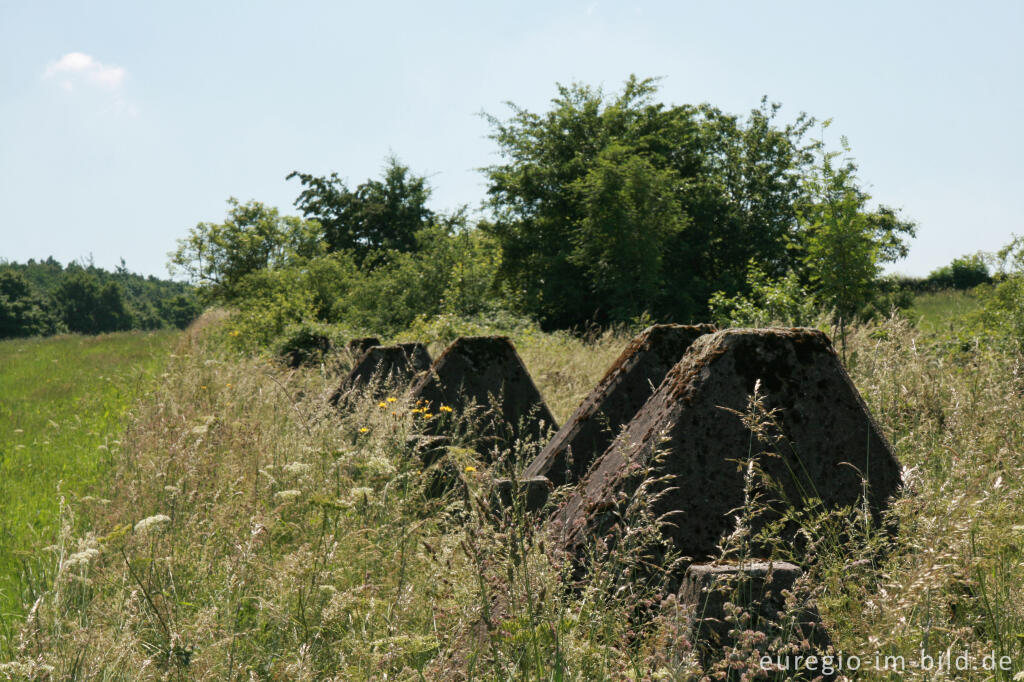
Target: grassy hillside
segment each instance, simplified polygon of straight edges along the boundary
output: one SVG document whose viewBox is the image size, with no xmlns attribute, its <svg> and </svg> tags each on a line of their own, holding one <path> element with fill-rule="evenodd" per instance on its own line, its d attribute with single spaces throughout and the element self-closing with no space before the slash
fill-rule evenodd
<svg viewBox="0 0 1024 682">
<path fill-rule="evenodd" d="M 59 576 L 8 649 L 16 658 L 0 670 L 14 677 L 133 679 L 689 679 L 702 665 L 686 636 L 673 598 L 643 588 L 630 578 L 639 561 L 629 545 L 653 529 L 640 494 L 620 548 L 595 556 L 588 581 L 572 591 L 561 588 L 569 567 L 551 558 L 546 540 L 520 511 L 496 520 L 488 511 L 488 487 L 495 475 L 463 448 L 451 452 L 465 490 L 436 500 L 425 494 L 430 481 L 406 441 L 425 417 L 401 396 L 359 402 L 340 414 L 325 406 L 343 360 L 293 372 L 259 359 L 240 359 L 190 337 L 190 345 L 169 361 L 162 378 L 138 400 L 103 494 L 110 502 L 82 498 L 70 505 L 79 522 L 61 533 L 61 554 L 45 554 Z M 864 657 L 968 652 L 975 663 L 991 652 L 1013 658 L 1013 672 L 998 675 L 976 668 L 961 679 L 1010 679 L 1023 663 L 1024 559 L 1020 510 L 1024 507 L 1024 410 L 1018 357 L 985 344 L 953 357 L 901 319 L 850 333 L 851 374 L 905 467 L 906 494 L 893 507 L 899 535 L 834 518 L 806 519 L 807 555 L 780 546 L 776 558 L 797 560 L 809 571 L 799 594 L 815 597 L 840 651 Z M 566 336 L 523 332 L 514 341 L 560 421 L 595 382 L 629 339 L 611 334 L 588 344 Z M 726 667 L 751 671 L 760 652 L 782 652 L 791 644 L 744 635 L 726 660 L 706 662 L 713 679 L 724 679 Z M 864 668 L 858 679 L 934 679 L 918 670 L 888 671 Z M 659 602 L 658 616 L 637 620 Z"/>
<path fill-rule="evenodd" d="M 120 453 L 127 409 L 164 363 L 166 355 L 179 332 L 121 333 L 91 337 L 69 336 L 0 342 L 0 623 L 19 613 L 21 604 L 46 587 L 52 573 L 53 553 L 39 554 L 38 547 L 53 543 L 59 535 L 62 499 L 73 505 L 81 503 L 82 495 L 95 491 L 101 494 L 112 464 Z"/>
</svg>

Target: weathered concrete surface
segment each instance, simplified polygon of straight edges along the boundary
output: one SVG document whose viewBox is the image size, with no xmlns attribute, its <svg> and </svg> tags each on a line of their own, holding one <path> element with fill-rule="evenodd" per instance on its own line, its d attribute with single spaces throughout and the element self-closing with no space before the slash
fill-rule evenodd
<svg viewBox="0 0 1024 682">
<path fill-rule="evenodd" d="M 399 343 L 399 345 L 405 352 L 409 360 L 410 365 L 415 373 L 429 370 L 432 361 L 427 348 L 425 344 L 419 342 Z"/>
<path fill-rule="evenodd" d="M 506 478 L 495 479 L 491 503 L 492 512 L 499 515 L 503 513 L 521 510 L 529 513 L 541 511 L 547 503 L 553 485 L 545 476 L 534 476 L 515 480 Z"/>
<path fill-rule="evenodd" d="M 501 336 L 458 337 L 436 360 L 429 371 L 414 384 L 411 397 L 436 416 L 445 408 L 450 408 L 455 416 L 463 414 L 473 405 L 479 406 L 479 414 L 474 414 L 476 437 L 487 446 L 479 448 L 485 457 L 490 458 L 494 448 L 508 448 L 518 439 L 539 440 L 551 429 L 558 427 L 509 338 Z M 432 420 L 425 430 L 429 433 L 443 434 L 452 420 L 446 418 Z"/>
<path fill-rule="evenodd" d="M 720 538 L 735 529 L 735 510 L 744 504 L 744 469 L 738 462 L 757 452 L 759 465 L 782 489 L 778 491 L 759 484 L 755 492 L 777 511 L 788 504 L 807 509 L 810 498 L 819 498 L 826 509 L 858 504 L 862 494 L 861 471 L 869 481 L 868 503 L 876 518 L 902 481 L 900 466 L 839 361 L 827 336 L 813 329 L 724 330 L 698 339 L 620 436 L 594 464 L 580 488 L 553 515 L 549 525 L 561 547 L 578 556 L 596 537 L 614 536 L 622 510 L 646 479 L 651 496 L 664 493 L 649 505 L 656 518 L 669 513 L 672 525 L 661 528 L 662 548 L 671 547 L 694 562 L 713 558 Z M 778 409 L 770 434 L 781 438 L 770 446 L 756 441 L 737 415 L 722 408 L 745 412 L 748 398 L 759 380 L 766 410 Z M 779 516 L 768 510 L 760 516 L 755 529 Z M 788 525 L 782 535 L 789 538 L 795 529 Z"/>
<path fill-rule="evenodd" d="M 352 339 L 345 346 L 354 359 L 358 361 L 364 353 L 372 347 L 380 345 L 380 340 L 375 337 L 364 337 Z"/>
<path fill-rule="evenodd" d="M 624 425 L 628 423 L 644 405 L 672 367 L 680 360 L 693 341 L 699 337 L 717 331 L 713 325 L 680 325 L 668 324 L 650 326 L 631 342 L 565 424 L 524 471 L 524 477 L 547 476 L 555 486 L 576 483 L 581 479 L 596 458 L 603 454 Z"/>
<path fill-rule="evenodd" d="M 291 369 L 296 369 L 304 365 L 316 364 L 322 361 L 326 353 L 330 351 L 332 346 L 330 338 L 324 334 L 312 333 L 300 342 L 301 346 L 286 350 L 281 356 L 284 363 Z"/>
<path fill-rule="evenodd" d="M 420 343 L 411 343 L 392 346 L 373 346 L 367 349 L 355 366 L 342 381 L 330 400 L 331 404 L 337 404 L 344 393 L 374 384 L 378 388 L 378 393 L 399 387 L 405 389 L 424 365 L 429 366 L 429 355 L 424 345 Z"/>
<path fill-rule="evenodd" d="M 687 569 L 679 594 L 679 602 L 692 608 L 691 641 L 705 646 L 718 647 L 730 641 L 729 630 L 737 626 L 728 621 L 724 606 L 728 602 L 740 607 L 752 617 L 745 627 L 770 633 L 774 628 L 799 641 L 804 639 L 820 648 L 826 647 L 831 639 L 821 622 L 817 609 L 811 604 L 797 604 L 795 599 L 787 608 L 785 592 L 792 592 L 795 581 L 803 574 L 799 567 L 790 563 L 755 560 L 737 564 L 693 564 Z"/>
</svg>

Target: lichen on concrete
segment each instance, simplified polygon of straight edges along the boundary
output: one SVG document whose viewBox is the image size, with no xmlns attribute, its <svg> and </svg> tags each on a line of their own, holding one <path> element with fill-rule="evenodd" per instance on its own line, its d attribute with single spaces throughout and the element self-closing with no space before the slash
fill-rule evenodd
<svg viewBox="0 0 1024 682">
<path fill-rule="evenodd" d="M 555 486 L 575 483 L 581 479 L 595 459 L 605 451 L 619 432 L 644 405 L 672 367 L 679 361 L 694 340 L 717 329 L 712 325 L 686 325 L 667 324 L 651 326 L 634 338 L 576 410 L 565 424 L 524 471 L 524 476 L 547 476 Z"/>
<path fill-rule="evenodd" d="M 745 501 L 743 462 L 752 455 L 779 490 L 761 484 L 757 491 L 767 508 L 756 523 L 778 520 L 786 506 L 806 509 L 820 501 L 822 510 L 859 506 L 866 483 L 868 507 L 877 523 L 888 499 L 897 492 L 901 482 L 901 467 L 823 333 L 811 329 L 731 329 L 699 337 L 621 434 L 592 467 L 584 481 L 553 515 L 549 526 L 564 549 L 578 555 L 597 539 L 614 531 L 622 500 L 631 500 L 644 480 L 666 479 L 649 487 L 655 518 L 668 513 L 673 524 L 661 530 L 663 545 L 696 562 L 715 557 L 720 539 L 736 528 L 735 514 Z M 767 410 L 776 410 L 771 443 L 759 443 L 736 414 L 745 412 L 757 384 Z M 794 533 L 795 527 L 789 523 L 782 533 Z"/>
</svg>

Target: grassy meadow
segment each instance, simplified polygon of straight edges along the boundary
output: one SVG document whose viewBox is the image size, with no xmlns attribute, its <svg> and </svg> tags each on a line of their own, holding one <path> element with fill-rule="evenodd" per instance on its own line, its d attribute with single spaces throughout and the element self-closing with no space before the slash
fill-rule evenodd
<svg viewBox="0 0 1024 682">
<path fill-rule="evenodd" d="M 60 533 L 62 500 L 73 506 L 91 491 L 99 495 L 109 483 L 107 477 L 119 453 L 128 410 L 164 362 L 169 349 L 180 333 L 155 332 L 151 333 L 119 333 L 88 337 L 76 335 L 0 342 L 0 624 L 7 624 L 22 614 L 22 605 L 47 588 L 53 573 L 53 553 L 39 553 L 39 547 L 54 543 Z"/>
<path fill-rule="evenodd" d="M 913 304 L 903 315 L 923 332 L 942 333 L 956 333 L 960 327 L 970 323 L 971 317 L 977 314 L 981 308 L 981 304 L 974 290 L 964 290 L 949 289 L 919 294 L 914 299 Z"/>
<path fill-rule="evenodd" d="M 487 679 L 570 680 L 788 679 L 785 673 L 758 676 L 758 656 L 802 650 L 782 632 L 768 638 L 743 629 L 743 613 L 736 615 L 738 636 L 719 658 L 704 658 L 688 639 L 675 597 L 631 580 L 641 558 L 633 551 L 657 525 L 645 512 L 643 494 L 630 504 L 620 546 L 595 552 L 587 582 L 563 589 L 570 567 L 549 551 L 535 520 L 520 508 L 496 515 L 487 502 L 493 478 L 510 472 L 489 470 L 467 447 L 449 449 L 460 485 L 440 499 L 427 494 L 432 479 L 409 444 L 424 417 L 402 394 L 354 400 L 339 412 L 325 404 L 348 360 L 340 353 L 319 366 L 290 371 L 269 360 L 228 353 L 215 337 L 229 332 L 230 320 L 186 336 L 157 378 L 136 398 L 116 448 L 108 439 L 102 492 L 69 500 L 56 551 L 42 554 L 56 580 L 32 605 L 21 629 L 0 642 L 0 679 L 211 680 Z M 1024 368 L 1018 355 L 984 338 L 955 353 L 900 317 L 853 328 L 849 340 L 850 374 L 905 466 L 906 493 L 891 508 L 899 533 L 852 524 L 841 516 L 805 519 L 806 548 L 776 547 L 774 558 L 796 561 L 807 570 L 792 598 L 815 600 L 838 650 L 863 657 L 968 654 L 979 666 L 956 679 L 1009 680 L 1024 667 L 1024 527 Z M 627 333 L 609 333 L 584 341 L 566 334 L 516 330 L 513 340 L 559 422 L 563 422 L 629 340 Z M 864 666 L 856 680 L 949 679 L 921 669 L 879 670 Z M 1013 660 L 1011 672 L 990 672 L 978 664 L 990 651 Z M 523 444 L 512 457 L 514 471 L 536 451 L 536 444 Z M 18 436 L 30 441 L 47 432 L 45 420 Z"/>
</svg>

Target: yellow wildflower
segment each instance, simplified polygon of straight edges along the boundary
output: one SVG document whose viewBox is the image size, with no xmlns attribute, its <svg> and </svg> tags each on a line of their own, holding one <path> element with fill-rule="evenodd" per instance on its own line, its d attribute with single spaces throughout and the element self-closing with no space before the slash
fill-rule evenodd
<svg viewBox="0 0 1024 682">
<path fill-rule="evenodd" d="M 369 428 L 365 427 L 361 427 L 359 430 L 359 433 L 364 434 L 369 432 Z"/>
<path fill-rule="evenodd" d="M 378 404 L 379 409 L 380 408 L 382 408 L 386 407 L 386 403 L 382 401 Z"/>
<path fill-rule="evenodd" d="M 453 408 L 449 406 L 443 405 L 438 409 L 442 412 L 452 413 L 453 409 Z"/>
<path fill-rule="evenodd" d="M 432 413 L 426 412 L 423 414 L 423 418 L 425 419 L 429 419 L 433 418 L 434 415 Z"/>
<path fill-rule="evenodd" d="M 474 473 L 477 471 L 476 467 L 469 465 L 471 466 L 466 466 L 464 470 L 467 473 Z"/>
<path fill-rule="evenodd" d="M 390 397 L 385 398 L 388 403 L 392 403 L 397 402 L 397 398 L 388 396 Z"/>
</svg>

